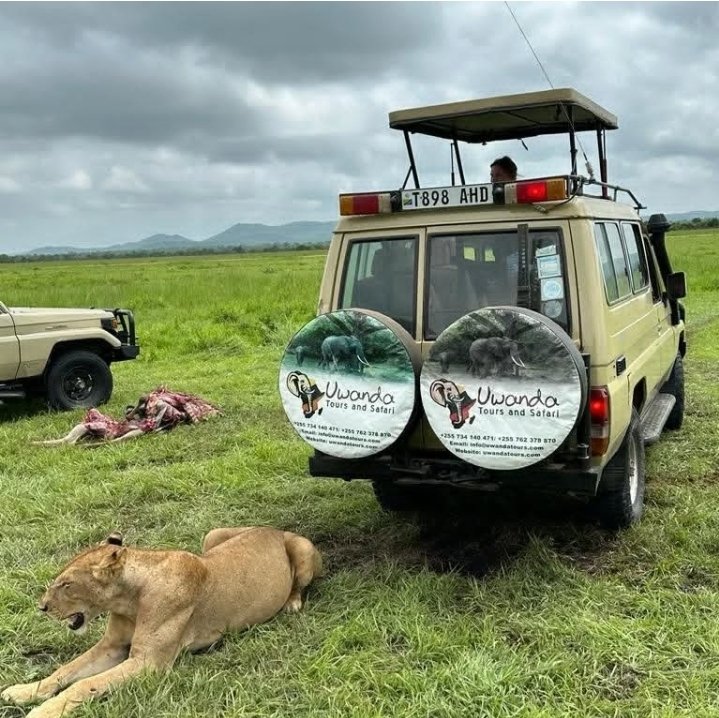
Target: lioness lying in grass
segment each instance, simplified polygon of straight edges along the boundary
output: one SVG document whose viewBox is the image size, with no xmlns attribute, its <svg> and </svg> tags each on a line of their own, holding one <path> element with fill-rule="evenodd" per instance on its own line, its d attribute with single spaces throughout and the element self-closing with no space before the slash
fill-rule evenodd
<svg viewBox="0 0 719 718">
<path fill-rule="evenodd" d="M 39 682 L 12 686 L 1 693 L 4 700 L 19 703 L 48 699 L 29 713 L 27 718 L 56 718 L 144 670 L 169 670 L 181 649 L 198 650 L 214 644 L 226 630 L 243 628 L 269 620 L 282 609 L 293 612 L 302 608 L 302 592 L 321 571 L 321 555 L 307 538 L 268 527 L 217 528 L 206 535 L 201 556 L 183 551 L 144 550 L 122 546 L 122 537 L 112 534 L 105 544 L 83 551 L 67 565 L 41 598 L 40 610 L 66 623 L 70 629 L 80 631 L 94 618 L 108 611 L 110 616 L 104 636 L 94 647 Z"/>
</svg>

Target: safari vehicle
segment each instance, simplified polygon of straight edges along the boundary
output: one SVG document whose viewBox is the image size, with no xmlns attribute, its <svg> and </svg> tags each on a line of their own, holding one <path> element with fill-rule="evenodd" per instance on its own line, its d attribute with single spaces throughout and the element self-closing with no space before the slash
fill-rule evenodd
<svg viewBox="0 0 719 718">
<path fill-rule="evenodd" d="M 63 410 L 100 405 L 108 401 L 112 392 L 113 380 L 110 368 L 111 363 L 133 359 L 139 355 L 139 347 L 136 342 L 134 317 L 131 311 L 124 309 L 77 309 L 9 308 L 0 302 L 0 403 L 8 399 L 21 399 L 31 396 L 45 396 L 51 408 Z"/>
<path fill-rule="evenodd" d="M 304 352 L 304 366 L 285 378 L 292 395 L 309 397 L 309 385 L 314 399 L 294 426 L 316 450 L 309 463 L 311 475 L 372 480 L 378 501 L 389 510 L 415 509 L 433 495 L 432 487 L 470 487 L 487 490 L 508 487 L 574 494 L 594 501 L 603 524 L 611 528 L 628 527 L 642 515 L 645 483 L 644 447 L 657 439 L 663 430 L 681 427 L 684 409 L 683 359 L 686 349 L 684 314 L 685 276 L 673 271 L 664 242 L 669 225 L 662 214 L 654 214 L 645 225 L 637 211 L 643 208 L 630 190 L 608 183 L 604 134 L 617 128 L 617 117 L 570 88 L 390 112 L 389 126 L 404 133 L 410 167 L 400 190 L 340 195 L 340 219 L 329 247 L 316 318 L 342 316 L 354 323 L 349 332 L 362 338 L 367 364 L 363 376 L 367 391 L 354 384 L 342 394 L 337 373 L 324 375 L 325 383 L 314 381 Z M 467 184 L 458 143 L 484 143 L 557 133 L 569 135 L 569 173 L 500 183 Z M 421 403 L 415 399 L 403 430 L 358 456 L 356 440 L 381 432 L 381 416 L 362 422 L 381 396 L 391 409 L 398 403 L 381 374 L 372 372 L 381 362 L 363 312 L 391 329 L 413 359 Z M 439 187 L 422 187 L 410 139 L 415 133 L 450 141 L 460 181 Z M 596 134 L 601 179 L 577 173 L 577 132 Z M 353 438 L 353 451 L 344 452 L 330 425 L 338 426 L 340 410 L 356 411 L 355 429 L 340 429 Z M 323 432 L 308 428 L 314 421 L 325 421 Z"/>
</svg>

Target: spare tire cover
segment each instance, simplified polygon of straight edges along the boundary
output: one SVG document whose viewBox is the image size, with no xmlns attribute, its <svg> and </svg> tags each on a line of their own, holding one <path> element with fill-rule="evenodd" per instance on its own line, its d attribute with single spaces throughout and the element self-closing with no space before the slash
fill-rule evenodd
<svg viewBox="0 0 719 718">
<path fill-rule="evenodd" d="M 416 344 L 404 329 L 394 321 L 376 312 L 348 309 L 320 315 L 309 322 L 293 337 L 286 348 L 280 365 L 279 388 L 285 413 L 298 434 L 315 449 L 338 458 L 362 458 L 382 451 L 394 443 L 406 429 L 415 410 L 418 374 L 421 359 Z"/>
<path fill-rule="evenodd" d="M 446 449 L 467 462 L 488 469 L 511 470 L 530 466 L 546 458 L 556 451 L 574 428 L 586 404 L 587 382 L 585 367 L 581 354 L 565 331 L 555 323 L 537 312 L 517 307 L 486 307 L 463 316 L 440 334 L 422 368 L 420 390 L 424 411 L 431 426 Z"/>
</svg>

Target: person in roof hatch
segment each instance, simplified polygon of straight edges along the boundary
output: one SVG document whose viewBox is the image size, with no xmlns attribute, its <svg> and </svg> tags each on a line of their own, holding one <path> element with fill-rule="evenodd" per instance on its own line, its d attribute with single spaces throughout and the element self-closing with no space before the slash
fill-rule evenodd
<svg viewBox="0 0 719 718">
<path fill-rule="evenodd" d="M 492 183 L 503 182 L 507 182 L 516 181 L 517 177 L 517 167 L 513 160 L 508 156 L 504 156 L 496 159 L 490 166 L 490 175 Z"/>
</svg>

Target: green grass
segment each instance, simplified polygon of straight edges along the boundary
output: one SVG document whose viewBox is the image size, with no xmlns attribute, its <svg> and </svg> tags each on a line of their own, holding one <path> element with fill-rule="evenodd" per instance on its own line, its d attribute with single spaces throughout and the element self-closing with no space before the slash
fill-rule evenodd
<svg viewBox="0 0 719 718">
<path fill-rule="evenodd" d="M 130 306 L 136 313 L 143 354 L 139 360 L 114 366 L 115 392 L 107 409 L 113 414 L 159 383 L 200 394 L 223 407 L 222 418 L 127 444 L 88 449 L 32 447 L 28 441 L 63 435 L 82 414 L 51 414 L 36 406 L 0 406 L 0 686 L 43 676 L 99 638 L 101 620 L 82 638 L 35 612 L 43 586 L 77 550 L 119 529 L 132 544 L 197 549 L 205 532 L 220 525 L 269 524 L 300 532 L 314 540 L 325 556 L 327 576 L 311 588 L 306 610 L 228 637 L 220 649 L 202 656 L 182 656 L 170 675 L 141 677 L 75 714 L 80 717 L 249 716 L 438 716 L 716 716 L 719 681 L 719 395 L 716 367 L 719 359 L 719 232 L 690 232 L 670 236 L 675 266 L 688 274 L 687 414 L 684 428 L 648 450 L 647 512 L 639 527 L 615 537 L 602 532 L 573 504 L 478 497 L 457 519 L 449 512 L 430 523 L 416 523 L 382 514 L 365 483 L 309 479 L 305 467 L 309 451 L 284 418 L 277 390 L 277 370 L 284 345 L 314 312 L 324 258 L 316 253 L 71 262 L 0 266 L 1 300 L 13 305 Z M 0 706 L 0 716 L 22 716 L 17 708 Z"/>
</svg>

